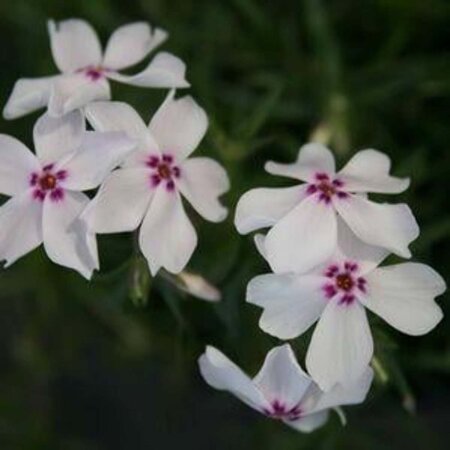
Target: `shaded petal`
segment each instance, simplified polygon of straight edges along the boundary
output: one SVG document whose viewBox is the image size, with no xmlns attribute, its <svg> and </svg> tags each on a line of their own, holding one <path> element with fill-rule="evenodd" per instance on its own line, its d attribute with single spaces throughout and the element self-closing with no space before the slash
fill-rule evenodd
<svg viewBox="0 0 450 450">
<path fill-rule="evenodd" d="M 145 22 L 136 22 L 119 27 L 111 36 L 107 44 L 103 62 L 103 66 L 109 69 L 122 69 L 133 65 L 141 61 L 154 49 L 167 39 L 167 34 L 164 30 L 157 28 L 152 31 L 150 25 Z"/>
<path fill-rule="evenodd" d="M 109 100 L 111 96 L 109 83 L 107 79 L 103 78 L 95 81 L 91 80 L 82 73 L 74 73 L 76 74 L 62 76 L 57 79 L 52 85 L 48 108 L 49 115 L 56 117 L 64 115 L 71 111 L 80 108 L 93 101 L 102 100 Z"/>
<path fill-rule="evenodd" d="M 52 77 L 32 78 L 31 79 L 25 78 L 19 79 L 15 84 L 6 104 L 3 110 L 3 117 L 6 119 L 13 119 L 18 118 L 47 106 L 49 100 L 52 84 L 59 76 L 50 76 Z"/>
<path fill-rule="evenodd" d="M 115 167 L 118 166 L 135 147 L 135 141 L 127 137 L 125 133 L 119 132 L 109 132 L 105 133 L 95 132 L 86 132 L 80 148 L 65 159 L 58 165 L 58 169 L 62 169 L 67 170 L 68 175 L 64 182 L 64 187 L 71 190 L 81 191 L 92 189 L 98 186 Z"/>
<path fill-rule="evenodd" d="M 304 200 L 276 224 L 267 234 L 265 244 L 269 264 L 274 272 L 288 272 L 292 271 L 302 273 L 327 260 L 333 253 L 336 247 L 337 235 L 336 213 L 331 205 L 318 201 L 315 197 L 311 196 Z"/>
<path fill-rule="evenodd" d="M 246 301 L 264 309 L 259 324 L 260 328 L 266 332 L 281 339 L 292 339 L 304 333 L 320 316 L 327 304 L 327 301 L 322 291 L 323 277 L 310 275 L 302 276 L 290 274 L 265 274 L 252 279 L 248 285 Z"/>
<path fill-rule="evenodd" d="M 265 409 L 271 408 L 267 401 L 251 379 L 235 364 L 221 352 L 213 347 L 207 346 L 205 353 L 198 360 L 200 371 L 203 377 L 208 384 L 216 389 L 230 392 L 246 404 L 251 407 L 261 412 Z"/>
<path fill-rule="evenodd" d="M 350 195 L 343 199 L 338 199 L 334 201 L 335 207 L 343 219 L 351 229 L 360 239 L 369 244 L 382 247 L 402 257 L 408 258 L 412 256 L 408 248 L 409 244 L 419 236 L 419 228 L 415 219 L 409 207 L 405 204 L 379 204 L 366 199 L 360 196 Z"/>
<path fill-rule="evenodd" d="M 108 72 L 107 76 L 111 79 L 124 83 L 136 86 L 158 88 L 186 88 L 191 85 L 185 80 L 186 67 L 185 63 L 179 58 L 167 52 L 158 52 L 146 68 L 141 72 L 134 75 L 125 75 L 115 72 Z"/>
<path fill-rule="evenodd" d="M 323 411 L 309 415 L 304 416 L 299 419 L 295 420 L 284 420 L 285 424 L 295 429 L 304 433 L 309 433 L 319 428 L 325 424 L 328 420 L 329 416 L 329 411 Z"/>
<path fill-rule="evenodd" d="M 330 150 L 323 145 L 318 143 L 310 143 L 301 147 L 299 151 L 298 157 L 296 162 L 291 164 L 285 164 L 268 161 L 265 166 L 265 170 L 271 174 L 294 178 L 304 181 L 314 181 L 316 173 L 326 173 L 333 176 L 335 172 L 335 164 L 334 157 Z"/>
<path fill-rule="evenodd" d="M 335 300 L 331 300 L 325 309 L 315 329 L 307 352 L 306 365 L 309 373 L 323 391 L 328 391 L 338 382 L 348 387 L 363 374 L 369 364 L 373 354 L 373 341 L 364 307 L 356 301 L 349 305 L 341 304 Z"/>
<path fill-rule="evenodd" d="M 151 120 L 149 127 L 151 133 L 157 141 L 162 152 L 172 154 L 177 161 L 181 161 L 188 157 L 197 147 L 204 136 L 208 126 L 208 119 L 204 109 L 199 106 L 192 97 L 186 96 L 178 99 L 174 99 L 174 91 L 171 91 Z"/>
<path fill-rule="evenodd" d="M 135 230 L 142 221 L 147 210 L 154 191 L 150 185 L 147 170 L 142 168 L 136 168 L 132 169 L 122 169 L 112 172 L 101 186 L 97 194 L 83 213 L 82 218 L 87 224 L 89 229 L 96 233 L 115 233 Z"/>
<path fill-rule="evenodd" d="M 82 112 L 77 110 L 58 118 L 51 117 L 47 113 L 41 116 L 35 124 L 33 131 L 34 144 L 36 153 L 39 159 L 42 164 L 54 163 L 75 150 L 80 146 L 84 136 L 85 128 L 85 121 Z"/>
<path fill-rule="evenodd" d="M 89 198 L 84 194 L 77 192 L 64 191 L 63 198 L 57 201 L 52 200 L 48 195 L 44 201 L 43 220 L 43 233 L 44 247 L 49 258 L 57 264 L 74 269 L 87 279 L 91 278 L 93 270 L 98 268 L 98 258 L 95 240 L 82 223 L 76 219 L 89 202 Z"/>
<path fill-rule="evenodd" d="M 227 174 L 223 167 L 211 158 L 202 157 L 187 159 L 181 166 L 181 176 L 176 182 L 180 191 L 198 213 L 208 220 L 214 222 L 220 222 L 226 218 L 228 211 L 219 201 L 219 197 L 224 193 L 228 191 L 230 186 Z"/>
<path fill-rule="evenodd" d="M 12 195 L 19 194 L 26 190 L 30 187 L 30 178 L 32 173 L 40 170 L 40 166 L 39 162 L 35 156 L 26 146 L 16 139 L 7 135 L 0 134 L 0 193 L 12 196 Z"/>
<path fill-rule="evenodd" d="M 0 260 L 6 260 L 5 267 L 9 266 L 22 256 L 31 251 L 40 245 L 42 241 L 42 203 L 33 199 L 32 192 L 28 190 L 10 199 L 0 207 Z"/>
<path fill-rule="evenodd" d="M 265 240 L 266 236 L 263 234 L 259 233 L 254 235 L 254 242 L 257 250 L 264 259 L 267 260 L 267 257 L 265 247 Z"/>
<path fill-rule="evenodd" d="M 197 235 L 183 207 L 179 193 L 175 191 L 166 191 L 165 187 L 159 186 L 157 190 L 142 224 L 139 237 L 140 247 L 149 264 L 151 274 L 155 275 L 161 267 L 173 273 L 179 273 L 185 268 L 197 244 Z"/>
<path fill-rule="evenodd" d="M 102 52 L 100 43 L 96 33 L 89 23 L 83 20 L 77 19 L 70 19 L 56 23 L 51 20 L 48 23 L 48 28 L 53 58 L 58 68 L 62 72 L 73 72 L 79 69 L 89 66 L 96 66 L 100 64 L 102 59 Z"/>
<path fill-rule="evenodd" d="M 409 335 L 421 335 L 430 331 L 439 323 L 443 316 L 441 308 L 434 302 L 434 298 L 442 294 L 446 288 L 445 282 L 440 275 L 427 265 L 415 263 L 404 263 L 376 269 L 367 276 L 368 286 L 368 297 L 361 299 L 365 306 L 381 317 L 392 326 Z"/>
<path fill-rule="evenodd" d="M 307 196 L 307 189 L 306 185 L 298 185 L 293 187 L 283 188 L 259 188 L 253 189 L 245 193 L 239 200 L 236 208 L 235 219 L 235 225 L 239 233 L 245 234 L 261 228 L 271 227 L 286 215 Z"/>
<path fill-rule="evenodd" d="M 399 178 L 390 176 L 389 173 L 391 166 L 390 158 L 385 154 L 373 149 L 368 149 L 357 152 L 339 173 L 339 179 L 343 181 L 346 191 L 355 192 L 395 193 L 401 193 L 409 187 L 410 181 L 408 178 Z"/>
</svg>

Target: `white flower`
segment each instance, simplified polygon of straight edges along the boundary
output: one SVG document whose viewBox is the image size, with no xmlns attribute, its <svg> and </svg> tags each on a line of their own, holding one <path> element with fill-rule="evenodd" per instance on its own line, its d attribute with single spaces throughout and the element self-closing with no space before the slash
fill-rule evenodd
<svg viewBox="0 0 450 450">
<path fill-rule="evenodd" d="M 229 391 L 249 406 L 271 418 L 282 421 L 294 429 L 304 432 L 310 432 L 323 425 L 328 419 L 330 408 L 336 409 L 341 405 L 358 404 L 363 402 L 370 388 L 373 376 L 372 371 L 368 366 L 360 379 L 347 388 L 338 385 L 328 392 L 323 392 L 305 372 L 300 367 L 290 346 L 286 344 L 270 351 L 267 355 L 263 365 L 258 374 L 252 379 L 222 353 L 213 347 L 207 347 L 206 351 L 199 359 L 200 372 L 207 383 L 216 389 Z"/>
<path fill-rule="evenodd" d="M 306 182 L 303 184 L 286 188 L 264 188 L 254 189 L 244 194 L 237 205 L 235 223 L 238 230 L 242 234 L 266 227 L 273 227 L 267 234 L 265 246 L 269 263 L 274 272 L 306 271 L 328 259 L 335 249 L 337 236 L 337 216 L 341 217 L 350 227 L 359 239 L 369 244 L 385 248 L 403 257 L 411 257 L 408 246 L 419 234 L 418 226 L 408 206 L 404 204 L 378 204 L 368 200 L 364 194 L 368 192 L 383 193 L 398 193 L 403 191 L 409 186 L 409 180 L 389 176 L 390 160 L 386 155 L 374 150 L 364 150 L 357 153 L 339 173 L 335 174 L 335 163 L 332 153 L 325 147 L 319 144 L 307 144 L 300 149 L 297 162 L 293 164 L 283 164 L 268 162 L 265 169 L 270 173 L 290 177 Z"/>
<path fill-rule="evenodd" d="M 132 23 L 118 28 L 111 36 L 103 54 L 100 42 L 94 29 L 85 21 L 78 19 L 70 19 L 57 23 L 50 20 L 48 26 L 53 58 L 61 74 L 42 78 L 25 78 L 17 81 L 3 112 L 4 118 L 11 119 L 19 117 L 48 105 L 48 113 L 52 116 L 60 116 L 79 108 L 95 100 L 106 100 L 110 98 L 110 90 L 109 79 L 141 87 L 168 88 L 181 88 L 190 86 L 185 79 L 185 64 L 178 58 L 171 54 L 164 52 L 158 53 L 143 71 L 134 75 L 124 75 L 118 72 L 141 61 L 167 38 L 167 33 L 159 28 L 151 29 L 147 23 L 143 22 Z"/>
<path fill-rule="evenodd" d="M 373 357 L 373 341 L 366 314 L 365 307 L 377 314 L 392 326 L 409 335 L 422 335 L 434 328 L 442 318 L 442 311 L 433 299 L 445 291 L 445 283 L 441 276 L 424 264 L 406 263 L 376 268 L 388 252 L 380 248 L 367 245 L 358 240 L 343 222 L 339 221 L 338 250 L 326 263 L 305 274 L 267 274 L 255 277 L 248 285 L 247 301 L 264 309 L 259 324 L 265 332 L 283 339 L 292 339 L 302 334 L 318 320 L 307 354 L 306 365 L 310 374 L 323 390 L 328 390 L 336 383 L 347 383 L 358 378 Z M 265 246 L 259 236 L 258 248 Z"/>
<path fill-rule="evenodd" d="M 91 230 L 96 233 L 111 233 L 135 230 L 142 223 L 139 235 L 139 244 L 153 275 L 162 267 L 173 273 L 179 273 L 187 264 L 197 244 L 197 234 L 184 209 L 181 198 L 181 193 L 199 214 L 209 221 L 218 222 L 226 218 L 227 210 L 219 202 L 218 197 L 229 189 L 228 177 L 223 168 L 214 160 L 204 157 L 188 158 L 201 141 L 207 129 L 207 117 L 203 109 L 190 97 L 174 99 L 172 91 L 153 117 L 148 128 L 130 105 L 118 102 L 96 102 L 86 107 L 86 114 L 94 129 L 101 131 L 124 130 L 139 143 L 137 150 L 127 160 L 123 168 L 112 173 L 102 186 L 83 216 Z"/>
<path fill-rule="evenodd" d="M 7 267 L 19 258 L 37 247 L 43 242 L 46 253 L 53 262 L 76 270 L 89 279 L 94 269 L 98 268 L 98 260 L 95 236 L 88 232 L 82 222 L 75 220 L 88 203 L 90 199 L 80 191 L 96 188 L 111 170 L 133 149 L 135 143 L 123 133 L 108 133 L 86 132 L 84 119 L 80 111 L 76 111 L 56 120 L 45 114 L 38 120 L 34 128 L 34 143 L 36 155 L 15 138 L 5 135 L 0 135 L 0 193 L 13 197 L 0 207 L 0 260 L 6 260 Z"/>
</svg>

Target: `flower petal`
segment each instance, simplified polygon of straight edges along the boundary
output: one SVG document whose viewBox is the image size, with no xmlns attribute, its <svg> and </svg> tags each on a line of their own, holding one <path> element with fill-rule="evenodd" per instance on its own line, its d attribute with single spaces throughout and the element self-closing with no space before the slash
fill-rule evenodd
<svg viewBox="0 0 450 450">
<path fill-rule="evenodd" d="M 310 275 L 302 276 L 290 274 L 265 274 L 252 279 L 248 285 L 246 301 L 264 309 L 259 325 L 262 330 L 281 339 L 292 339 L 304 333 L 320 316 L 328 302 L 322 292 L 323 277 Z"/>
<path fill-rule="evenodd" d="M 205 352 L 198 360 L 200 371 L 206 382 L 215 389 L 228 391 L 234 395 L 249 406 L 261 412 L 265 409 L 269 409 L 270 405 L 250 378 L 235 364 L 225 355 L 214 347 L 208 346 Z"/>
<path fill-rule="evenodd" d="M 98 186 L 115 167 L 118 166 L 135 147 L 135 141 L 127 137 L 125 133 L 119 132 L 109 132 L 105 133 L 95 132 L 87 132 L 79 149 L 67 157 L 58 165 L 58 169 L 62 169 L 67 170 L 68 175 L 64 182 L 64 187 L 71 190 L 80 191 L 92 189 Z"/>
<path fill-rule="evenodd" d="M 44 247 L 49 258 L 57 264 L 74 269 L 87 279 L 91 278 L 93 270 L 98 268 L 98 262 L 97 249 L 93 237 L 77 218 L 89 202 L 89 198 L 84 194 L 77 192 L 64 191 L 63 198 L 56 201 L 49 196 L 44 200 L 43 221 L 43 233 Z"/>
<path fill-rule="evenodd" d="M 178 99 L 174 99 L 174 91 L 171 91 L 151 120 L 149 127 L 151 133 L 155 138 L 159 145 L 162 152 L 173 153 L 176 160 L 181 161 L 188 157 L 197 147 L 204 136 L 208 126 L 208 119 L 204 110 L 195 101 L 192 97 L 186 96 Z"/>
<path fill-rule="evenodd" d="M 145 22 L 136 22 L 119 27 L 111 36 L 107 44 L 103 62 L 103 66 L 109 69 L 122 69 L 133 65 L 141 61 L 154 49 L 167 39 L 167 34 L 164 30 L 157 28 L 152 31 L 150 25 Z"/>
<path fill-rule="evenodd" d="M 297 406 L 312 383 L 312 379 L 305 373 L 298 363 L 290 345 L 286 344 L 276 347 L 269 351 L 265 359 L 263 366 L 253 380 L 256 385 L 270 403 L 277 401 L 289 410 Z"/>
<path fill-rule="evenodd" d="M 266 171 L 274 175 L 278 175 L 298 179 L 304 181 L 314 181 L 316 173 L 326 173 L 333 176 L 335 172 L 335 164 L 334 157 L 330 150 L 323 145 L 318 143 L 310 143 L 301 147 L 299 151 L 298 157 L 296 162 L 291 164 L 285 164 L 268 161 L 265 166 Z"/>
<path fill-rule="evenodd" d="M 295 429 L 304 433 L 309 433 L 321 427 L 328 421 L 329 415 L 329 411 L 322 411 L 317 413 L 301 417 L 300 419 L 294 420 L 284 420 L 285 424 Z"/>
<path fill-rule="evenodd" d="M 390 176 L 389 173 L 391 166 L 390 158 L 386 155 L 376 150 L 370 149 L 358 151 L 339 173 L 339 179 L 343 181 L 346 191 L 355 192 L 395 193 L 399 193 L 404 191 L 409 187 L 410 181 L 408 178 L 399 178 Z"/>
<path fill-rule="evenodd" d="M 76 74 L 60 76 L 52 85 L 48 108 L 49 115 L 56 117 L 62 116 L 74 110 L 82 107 L 93 101 L 102 100 L 109 100 L 111 96 L 109 82 L 104 78 L 96 80 L 91 80 L 82 73 L 74 73 Z"/>
<path fill-rule="evenodd" d="M 83 20 L 77 19 L 70 19 L 56 23 L 51 20 L 48 23 L 48 29 L 50 37 L 51 48 L 54 60 L 58 68 L 62 72 L 73 72 L 79 69 L 89 66 L 96 66 L 100 64 L 102 59 L 102 52 L 100 43 L 95 31 L 88 23 Z"/>
<path fill-rule="evenodd" d="M 42 203 L 33 199 L 32 192 L 27 190 L 9 200 L 0 207 L 0 260 L 6 260 L 5 267 L 9 266 L 22 256 L 31 251 L 40 245 L 42 241 Z"/>
<path fill-rule="evenodd" d="M 39 162 L 32 152 L 23 144 L 19 141 L 11 136 L 0 134 L 0 193 L 12 196 L 13 195 L 21 193 L 30 187 L 30 177 L 33 171 L 40 171 L 40 166 Z"/>
<path fill-rule="evenodd" d="M 75 150 L 80 146 L 84 136 L 85 128 L 85 121 L 82 112 L 77 110 L 58 118 L 51 117 L 47 113 L 41 116 L 35 124 L 33 131 L 34 144 L 36 153 L 39 159 L 42 164 L 54 163 Z"/>
<path fill-rule="evenodd" d="M 411 253 L 408 248 L 409 244 L 419 236 L 419 229 L 415 219 L 409 207 L 405 204 L 378 204 L 356 195 L 350 195 L 345 198 L 334 200 L 335 207 L 343 219 L 351 229 L 360 239 L 369 244 L 382 247 L 402 257 L 407 258 L 411 257 Z"/>
<path fill-rule="evenodd" d="M 367 276 L 368 288 L 367 298 L 361 299 L 365 306 L 381 317 L 392 326 L 409 335 L 421 335 L 427 333 L 439 323 L 443 316 L 441 308 L 434 302 L 434 298 L 442 294 L 446 288 L 445 282 L 440 275 L 427 265 L 415 263 L 404 263 L 377 269 Z"/>
<path fill-rule="evenodd" d="M 337 382 L 345 386 L 349 386 L 364 373 L 373 355 L 373 341 L 364 307 L 356 301 L 349 305 L 341 304 L 335 300 L 331 300 L 325 309 L 315 329 L 307 352 L 306 365 L 309 373 L 323 391 L 329 391 Z"/>
<path fill-rule="evenodd" d="M 142 221 L 147 210 L 154 191 L 150 186 L 150 183 L 146 169 L 136 168 L 131 169 L 120 169 L 112 172 L 101 186 L 97 194 L 83 213 L 82 218 L 87 224 L 89 229 L 96 233 L 115 233 L 135 230 Z"/>
<path fill-rule="evenodd" d="M 115 72 L 108 72 L 107 75 L 110 79 L 120 82 L 136 86 L 155 88 L 186 88 L 191 85 L 185 80 L 186 67 L 185 63 L 179 58 L 167 52 L 158 52 L 146 68 L 141 72 L 134 75 L 125 75 Z"/>
<path fill-rule="evenodd" d="M 48 105 L 52 83 L 58 78 L 54 76 L 46 77 L 30 79 L 26 78 L 19 79 L 15 84 L 6 104 L 3 110 L 3 117 L 6 119 L 16 119 L 34 111 L 44 107 Z"/>
<path fill-rule="evenodd" d="M 248 191 L 242 195 L 237 204 L 235 216 L 235 225 L 239 233 L 246 234 L 255 230 L 272 226 L 285 216 L 307 196 L 306 185 L 298 185 L 293 187 L 283 188 L 258 188 Z"/>
<path fill-rule="evenodd" d="M 336 213 L 331 205 L 319 201 L 311 195 L 304 200 L 276 224 L 267 234 L 265 244 L 269 264 L 274 272 L 280 273 L 293 271 L 300 273 L 304 272 L 323 262 L 332 255 L 336 247 L 337 235 Z"/>
<path fill-rule="evenodd" d="M 157 190 L 142 224 L 139 237 L 140 247 L 149 264 L 151 274 L 155 275 L 161 267 L 173 273 L 179 273 L 185 268 L 197 244 L 197 234 L 183 207 L 179 193 L 175 191 L 166 191 L 165 187 L 159 186 Z"/>
<path fill-rule="evenodd" d="M 176 183 L 183 196 L 189 201 L 196 211 L 206 219 L 213 222 L 220 222 L 227 216 L 228 210 L 220 203 L 219 198 L 222 194 L 229 190 L 230 185 L 227 174 L 223 167 L 211 158 L 202 157 L 200 158 L 192 158 L 183 162 L 181 166 L 181 175 Z"/>
</svg>

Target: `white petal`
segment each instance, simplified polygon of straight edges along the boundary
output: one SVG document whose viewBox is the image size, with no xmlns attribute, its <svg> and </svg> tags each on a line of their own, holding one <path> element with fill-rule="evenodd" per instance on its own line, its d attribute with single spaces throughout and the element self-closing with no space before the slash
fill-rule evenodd
<svg viewBox="0 0 450 450">
<path fill-rule="evenodd" d="M 323 277 L 310 275 L 302 276 L 290 274 L 268 274 L 254 277 L 248 285 L 246 301 L 264 309 L 259 324 L 260 328 L 266 332 L 281 339 L 292 339 L 304 333 L 320 316 L 327 304 L 327 301 L 322 291 Z"/>
<path fill-rule="evenodd" d="M 306 185 L 299 185 L 287 188 L 257 188 L 249 191 L 242 195 L 237 204 L 235 218 L 235 225 L 239 233 L 245 234 L 261 228 L 269 227 L 274 225 L 287 214 L 307 196 L 306 189 Z"/>
<path fill-rule="evenodd" d="M 133 65 L 141 61 L 155 48 L 167 39 L 167 33 L 163 30 L 157 28 L 152 32 L 151 28 L 147 22 L 136 22 L 119 27 L 111 36 L 106 47 L 103 66 L 109 69 L 122 69 Z"/>
<path fill-rule="evenodd" d="M 109 100 L 111 96 L 109 82 L 104 78 L 93 81 L 88 78 L 82 73 L 77 73 L 70 75 L 65 75 L 58 78 L 52 85 L 48 108 L 48 113 L 55 118 L 66 114 L 69 112 L 82 107 L 94 101 L 101 100 Z"/>
<path fill-rule="evenodd" d="M 364 373 L 373 355 L 373 342 L 364 307 L 356 301 L 349 305 L 341 304 L 335 300 L 331 300 L 325 309 L 315 329 L 307 353 L 306 362 L 307 370 L 323 391 L 328 391 L 338 382 L 348 387 Z"/>
<path fill-rule="evenodd" d="M 78 110 L 58 118 L 51 117 L 47 113 L 41 116 L 35 124 L 33 131 L 34 144 L 36 153 L 39 159 L 42 164 L 54 163 L 75 150 L 80 146 L 84 136 L 85 128 L 85 121 L 82 112 Z"/>
<path fill-rule="evenodd" d="M 404 178 L 405 179 L 390 176 L 389 173 L 391 166 L 391 162 L 388 156 L 376 150 L 370 149 L 357 152 L 339 173 L 339 179 L 344 182 L 345 191 L 357 192 L 394 193 L 400 193 L 407 189 L 410 183 L 410 179 Z"/>
<path fill-rule="evenodd" d="M 64 182 L 64 187 L 73 190 L 80 191 L 92 189 L 98 186 L 114 168 L 118 166 L 135 147 L 135 142 L 126 136 L 126 134 L 121 132 L 109 132 L 105 133 L 95 132 L 86 133 L 80 148 L 65 159 L 58 165 L 58 169 L 63 169 L 67 170 L 68 174 L 67 178 Z"/>
<path fill-rule="evenodd" d="M 150 131 L 158 143 L 162 152 L 171 153 L 178 162 L 186 158 L 196 149 L 206 132 L 208 125 L 208 119 L 204 110 L 195 101 L 192 97 L 186 96 L 178 99 L 174 99 L 174 91 L 171 92 L 152 118 L 149 127 Z"/>
<path fill-rule="evenodd" d="M 200 371 L 203 377 L 208 384 L 218 390 L 224 390 L 229 392 L 251 407 L 261 412 L 265 409 L 271 407 L 253 382 L 242 370 L 220 351 L 208 345 L 205 352 L 198 360 Z"/>
<path fill-rule="evenodd" d="M 282 219 L 268 232 L 265 243 L 268 261 L 273 271 L 280 273 L 293 271 L 302 273 L 327 260 L 334 252 L 337 240 L 337 233 L 336 214 L 332 206 L 318 201 L 315 197 L 311 196 L 304 200 Z"/>
<path fill-rule="evenodd" d="M 48 105 L 52 84 L 57 77 L 50 76 L 52 77 L 46 77 L 30 79 L 26 78 L 19 79 L 15 84 L 6 104 L 3 110 L 3 117 L 6 119 L 13 119 L 21 117 L 27 114 L 44 107 Z"/>
<path fill-rule="evenodd" d="M 7 135 L 0 134 L 0 193 L 8 195 L 13 195 L 21 193 L 30 187 L 30 177 L 33 171 L 40 171 L 40 165 L 37 159 L 31 151 L 26 146 L 16 139 Z"/>
<path fill-rule="evenodd" d="M 146 68 L 141 72 L 134 75 L 125 75 L 115 72 L 108 72 L 107 76 L 112 79 L 120 82 L 136 86 L 156 88 L 186 88 L 191 85 L 185 80 L 186 67 L 185 63 L 177 57 L 167 52 L 158 52 Z"/>
<path fill-rule="evenodd" d="M 277 401 L 284 405 L 288 410 L 297 406 L 308 389 L 312 382 L 311 378 L 305 373 L 299 365 L 293 352 L 289 344 L 284 344 L 269 351 L 266 357 L 263 365 L 259 372 L 253 380 L 263 394 L 265 398 L 271 402 Z"/>
<path fill-rule="evenodd" d="M 95 31 L 87 22 L 79 19 L 70 19 L 56 23 L 50 20 L 48 23 L 48 28 L 50 36 L 51 46 L 54 61 L 61 72 L 71 72 L 89 66 L 96 66 L 100 64 L 102 59 L 102 53 L 100 43 Z"/>
<path fill-rule="evenodd" d="M 443 316 L 441 308 L 434 302 L 434 298 L 442 294 L 446 288 L 445 283 L 441 276 L 430 267 L 423 264 L 413 263 L 405 263 L 376 269 L 367 276 L 368 286 L 368 297 L 361 300 L 367 307 L 385 320 L 392 326 L 409 335 L 421 335 L 427 333 L 439 323 Z"/>
<path fill-rule="evenodd" d="M 223 167 L 211 158 L 202 157 L 200 158 L 192 158 L 184 161 L 180 167 L 181 171 L 181 176 L 176 182 L 177 186 L 184 197 L 189 201 L 196 211 L 206 219 L 213 222 L 220 222 L 226 218 L 228 211 L 219 201 L 219 197 L 228 190 L 230 186 L 227 174 Z"/>
<path fill-rule="evenodd" d="M 300 419 L 292 421 L 286 420 L 283 422 L 287 425 L 295 429 L 304 433 L 309 433 L 321 427 L 328 421 L 329 415 L 329 411 L 323 411 L 302 417 Z"/>
<path fill-rule="evenodd" d="M 264 259 L 267 260 L 267 257 L 265 247 L 265 240 L 266 236 L 264 234 L 258 233 L 254 235 L 254 242 L 257 250 Z"/>
<path fill-rule="evenodd" d="M 419 229 L 416 221 L 409 207 L 405 204 L 378 204 L 356 195 L 349 195 L 348 197 L 334 201 L 335 207 L 343 219 L 351 229 L 360 239 L 369 244 L 382 247 L 402 257 L 409 258 L 411 254 L 408 248 L 409 244 L 419 236 Z"/>
<path fill-rule="evenodd" d="M 142 221 L 147 210 L 154 191 L 151 187 L 147 170 L 142 168 L 135 168 L 131 169 L 122 169 L 114 171 L 105 181 L 101 186 L 98 192 L 82 215 L 87 224 L 89 229 L 96 233 L 115 233 L 135 230 Z"/>
<path fill-rule="evenodd" d="M 274 175 L 289 177 L 305 181 L 313 181 L 316 174 L 319 173 L 326 173 L 332 176 L 335 172 L 335 163 L 333 155 L 330 150 L 321 144 L 317 143 L 310 143 L 301 147 L 299 151 L 298 157 L 296 162 L 291 164 L 284 164 L 271 161 L 267 162 L 265 166 L 266 171 Z"/>
<path fill-rule="evenodd" d="M 6 260 L 5 267 L 9 266 L 22 256 L 31 251 L 40 245 L 42 241 L 42 203 L 34 199 L 30 190 L 28 190 L 10 199 L 0 207 L 0 260 Z"/>
<path fill-rule="evenodd" d="M 161 185 L 157 189 L 148 211 L 141 226 L 139 238 L 140 247 L 149 264 L 152 275 L 156 274 L 161 267 L 173 273 L 179 273 L 185 268 L 197 244 L 197 235 L 183 207 L 179 193 L 175 191 L 169 192 Z"/>
</svg>

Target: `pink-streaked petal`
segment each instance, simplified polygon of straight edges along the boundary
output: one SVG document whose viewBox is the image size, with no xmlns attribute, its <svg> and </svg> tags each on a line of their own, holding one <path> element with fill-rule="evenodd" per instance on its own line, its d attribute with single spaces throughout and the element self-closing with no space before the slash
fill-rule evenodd
<svg viewBox="0 0 450 450">
<path fill-rule="evenodd" d="M 314 181 L 317 174 L 327 174 L 332 177 L 335 172 L 335 164 L 334 157 L 330 150 L 321 144 L 317 143 L 309 143 L 300 148 L 297 160 L 295 163 L 288 164 L 278 163 L 271 161 L 267 162 L 265 166 L 266 171 L 274 175 L 278 175 L 298 179 L 304 181 Z"/>
<path fill-rule="evenodd" d="M 129 67 L 141 61 L 154 49 L 165 41 L 168 35 L 165 31 L 159 28 L 152 30 L 149 24 L 145 22 L 136 22 L 119 27 L 111 36 L 106 47 L 103 66 L 109 69 L 117 70 Z"/>
<path fill-rule="evenodd" d="M 415 219 L 409 207 L 405 204 L 379 204 L 368 200 L 360 196 L 353 195 L 349 195 L 345 198 L 334 200 L 335 207 L 343 219 L 359 239 L 369 244 L 382 247 L 402 257 L 407 258 L 411 257 L 411 253 L 408 248 L 409 244 L 417 238 L 419 234 L 419 228 Z"/>
<path fill-rule="evenodd" d="M 265 244 L 268 261 L 273 271 L 277 273 L 294 272 L 303 273 L 324 262 L 332 255 L 335 249 L 337 240 L 337 231 L 336 214 L 331 205 L 317 200 L 313 195 L 304 200 L 276 224 L 267 234 Z"/>
<path fill-rule="evenodd" d="M 361 300 L 365 306 L 381 317 L 392 326 L 404 333 L 411 335 L 422 335 L 429 332 L 441 321 L 443 314 L 441 309 L 434 300 L 446 290 L 445 282 L 439 274 L 427 265 L 415 263 L 404 263 L 376 269 L 367 276 L 368 288 L 368 295 Z"/>
<path fill-rule="evenodd" d="M 175 190 L 169 191 L 161 184 L 157 189 L 141 227 L 139 237 L 140 247 L 149 264 L 152 275 L 156 275 L 159 269 L 163 268 L 172 273 L 179 273 L 185 268 L 197 244 L 197 234 L 184 209 L 179 193 Z"/>
<path fill-rule="evenodd" d="M 48 29 L 50 37 L 51 49 L 55 63 L 60 71 L 69 73 L 90 66 L 96 66 L 100 64 L 102 59 L 102 52 L 100 43 L 95 31 L 88 23 L 83 20 L 77 19 L 70 19 L 56 23 L 51 20 L 48 23 Z"/>
<path fill-rule="evenodd" d="M 201 157 L 186 160 L 180 167 L 181 174 L 176 183 L 182 195 L 186 198 L 196 211 L 206 219 L 213 222 L 220 222 L 226 218 L 228 211 L 219 201 L 219 197 L 224 193 L 228 191 L 230 186 L 228 176 L 223 167 L 211 158 Z"/>
<path fill-rule="evenodd" d="M 309 415 L 303 416 L 296 420 L 284 420 L 285 424 L 298 431 L 305 433 L 309 433 L 321 427 L 328 421 L 329 415 L 329 411 L 323 411 Z"/>
<path fill-rule="evenodd" d="M 373 149 L 358 151 L 338 174 L 339 178 L 344 184 L 346 190 L 352 192 L 396 193 L 402 192 L 408 188 L 410 181 L 408 178 L 398 178 L 389 175 L 391 164 L 390 158 L 385 154 Z"/>
<path fill-rule="evenodd" d="M 291 211 L 298 204 L 307 197 L 307 188 L 305 184 L 286 188 L 259 188 L 253 189 L 245 193 L 239 200 L 236 208 L 235 219 L 235 225 L 239 233 L 246 234 L 261 228 L 270 227 L 274 225 Z"/>
</svg>

